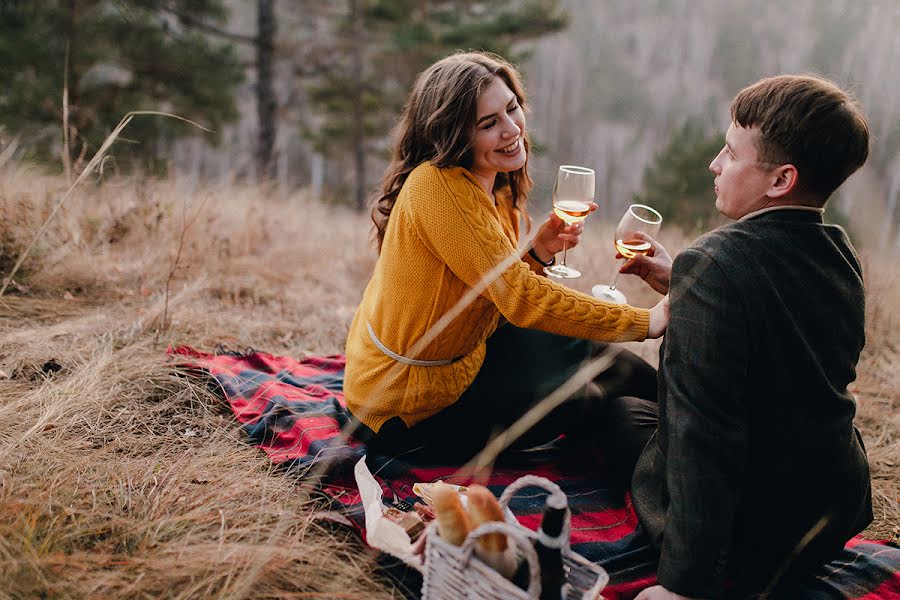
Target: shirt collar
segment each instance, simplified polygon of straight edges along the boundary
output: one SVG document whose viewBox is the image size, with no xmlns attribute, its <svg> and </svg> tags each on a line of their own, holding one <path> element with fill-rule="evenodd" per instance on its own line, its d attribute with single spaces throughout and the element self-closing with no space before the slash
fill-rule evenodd
<svg viewBox="0 0 900 600">
<path fill-rule="evenodd" d="M 782 210 L 793 210 L 813 212 L 820 214 L 824 214 L 824 208 L 799 205 L 779 205 L 768 207 L 749 213 L 738 219 L 739 222 L 754 218 L 754 217 L 771 212 Z"/>
</svg>

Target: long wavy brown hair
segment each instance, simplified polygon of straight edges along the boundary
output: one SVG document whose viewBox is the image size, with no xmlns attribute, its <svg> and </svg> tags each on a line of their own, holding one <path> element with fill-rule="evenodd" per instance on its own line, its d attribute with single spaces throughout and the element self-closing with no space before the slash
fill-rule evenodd
<svg viewBox="0 0 900 600">
<path fill-rule="evenodd" d="M 419 165 L 428 160 L 438 168 L 458 166 L 470 169 L 473 159 L 471 148 L 475 133 L 478 98 L 495 77 L 500 77 L 515 95 L 520 106 L 525 110 L 526 97 L 520 77 L 515 67 L 499 56 L 484 52 L 466 52 L 451 55 L 435 63 L 419 74 L 409 95 L 400 120 L 393 132 L 394 143 L 392 159 L 382 180 L 380 194 L 374 198 L 372 213 L 378 249 L 380 253 L 390 214 L 402 187 L 410 173 Z M 524 131 L 523 140 L 526 156 L 526 162 L 521 169 L 508 173 L 497 173 L 493 192 L 508 188 L 515 207 L 524 215 L 527 228 L 531 223 L 525 204 L 533 183 L 527 172 L 527 160 L 530 150 L 530 140 Z"/>
</svg>

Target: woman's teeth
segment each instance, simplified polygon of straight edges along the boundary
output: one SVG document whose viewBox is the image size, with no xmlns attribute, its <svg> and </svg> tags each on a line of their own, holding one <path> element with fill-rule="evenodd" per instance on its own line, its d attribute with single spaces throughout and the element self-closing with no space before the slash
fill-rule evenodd
<svg viewBox="0 0 900 600">
<path fill-rule="evenodd" d="M 506 154 L 512 154 L 516 152 L 519 148 L 520 140 L 518 139 L 514 141 L 514 142 L 507 146 L 497 150 L 498 152 Z"/>
</svg>

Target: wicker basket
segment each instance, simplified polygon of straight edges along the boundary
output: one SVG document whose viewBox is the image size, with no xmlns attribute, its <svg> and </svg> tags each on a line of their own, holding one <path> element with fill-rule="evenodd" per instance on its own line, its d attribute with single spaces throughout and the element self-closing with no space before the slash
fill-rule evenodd
<svg viewBox="0 0 900 600">
<path fill-rule="evenodd" d="M 461 547 L 451 545 L 437 534 L 436 522 L 429 526 L 422 594 L 422 600 L 538 600 L 540 596 L 540 582 L 538 560 L 533 547 L 537 534 L 516 522 L 498 523 L 483 524 L 471 532 Z M 518 554 L 528 562 L 530 579 L 528 589 L 524 591 L 473 555 L 476 541 L 480 536 L 496 532 L 505 533 L 516 546 Z M 601 600 L 600 593 L 608 582 L 609 576 L 603 569 L 571 551 L 568 541 L 562 551 L 566 577 L 565 587 L 567 600 Z M 558 486 L 544 478 L 528 475 L 517 480 L 504 491 L 499 502 L 505 510 L 511 498 L 517 491 L 529 486 L 537 486 L 565 499 L 565 495 Z M 570 525 L 568 517 L 562 531 L 567 541 L 569 537 Z"/>
</svg>

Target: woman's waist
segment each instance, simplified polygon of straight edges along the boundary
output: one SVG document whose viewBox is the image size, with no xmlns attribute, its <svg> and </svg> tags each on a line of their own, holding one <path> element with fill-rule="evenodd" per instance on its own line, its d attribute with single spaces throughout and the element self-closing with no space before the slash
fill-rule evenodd
<svg viewBox="0 0 900 600">
<path fill-rule="evenodd" d="M 389 359 L 409 366 L 426 367 L 443 367 L 459 361 L 476 351 L 496 329 L 499 319 L 499 312 L 495 310 L 477 314 L 459 315 L 454 319 L 440 318 L 425 327 L 415 325 L 407 320 L 400 320 L 387 317 L 383 314 L 361 315 L 350 334 L 357 342 L 376 350 Z"/>
<path fill-rule="evenodd" d="M 482 343 L 471 352 L 448 364 L 428 366 L 409 365 L 395 360 L 381 352 L 371 344 L 358 346 L 348 345 L 344 385 L 344 397 L 352 413 L 363 422 L 377 430 L 381 422 L 397 415 L 412 424 L 454 403 L 471 384 L 478 372 L 484 359 L 486 343 Z"/>
</svg>

